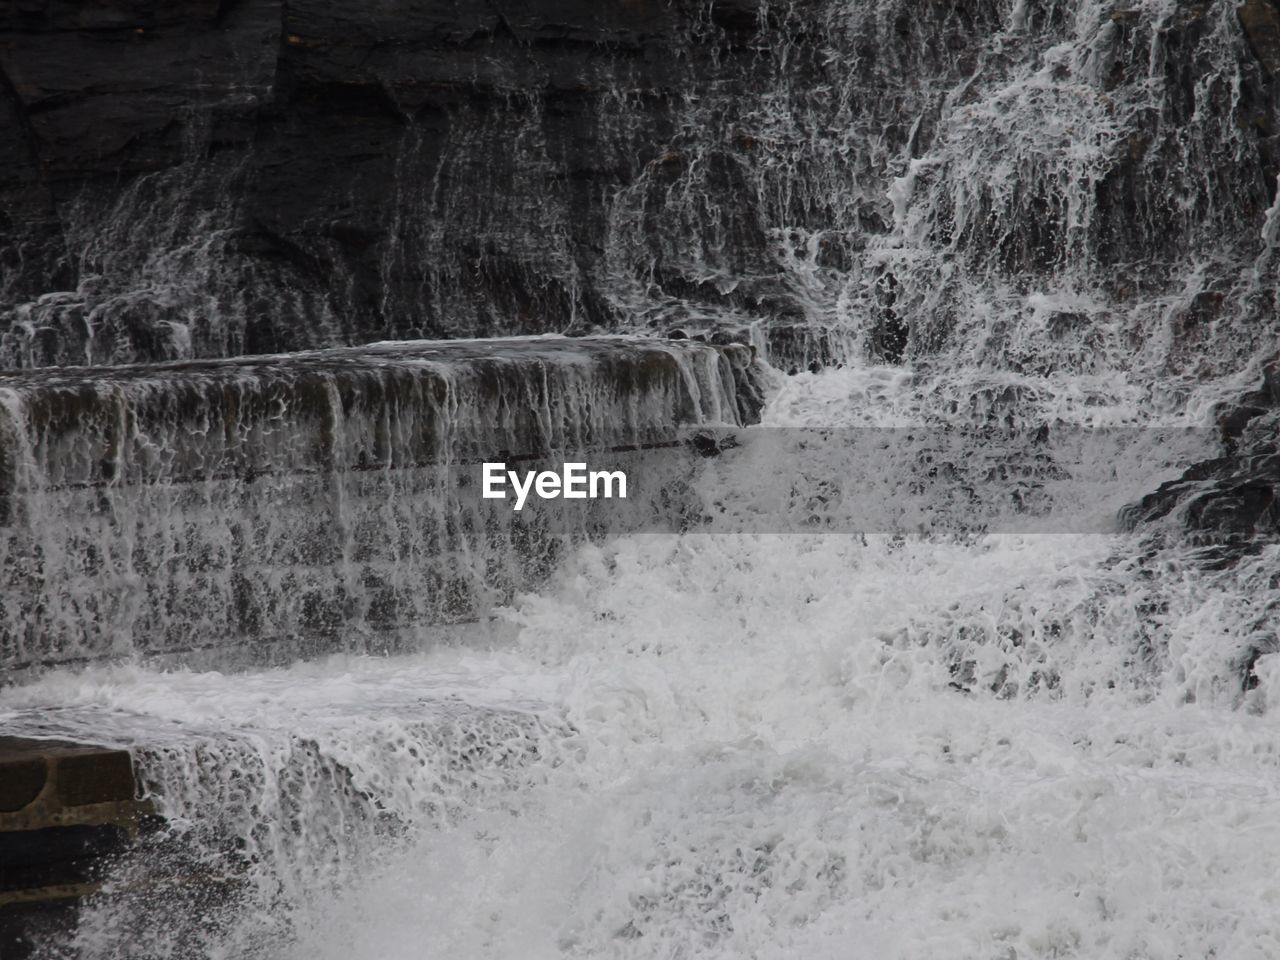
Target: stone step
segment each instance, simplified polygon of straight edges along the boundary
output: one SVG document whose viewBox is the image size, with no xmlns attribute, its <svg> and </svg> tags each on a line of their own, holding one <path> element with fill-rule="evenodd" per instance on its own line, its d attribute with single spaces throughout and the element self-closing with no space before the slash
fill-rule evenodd
<svg viewBox="0 0 1280 960">
<path fill-rule="evenodd" d="M 749 347 L 622 337 L 533 337 L 489 340 L 396 342 L 297 354 L 95 368 L 46 368 L 0 375 L 0 482 L 11 499 L 29 490 L 151 482 L 185 482 L 232 477 L 250 479 L 264 475 L 376 469 L 507 457 L 528 459 L 566 450 L 632 449 L 671 442 L 680 427 L 705 423 L 745 423 L 758 417 L 760 399 Z"/>
<path fill-rule="evenodd" d="M 98 892 L 111 860 L 123 854 L 154 818 L 152 803 L 138 799 L 131 755 L 127 751 L 66 741 L 0 735 L 0 957 L 27 957 L 42 938 L 72 926 L 79 900 Z"/>
<path fill-rule="evenodd" d="M 424 642 L 423 628 L 477 621 L 516 591 L 534 588 L 572 542 L 643 528 L 680 512 L 664 484 L 680 482 L 669 456 L 698 427 L 751 423 L 760 413 L 764 371 L 746 345 L 607 336 L 392 343 L 287 355 L 113 367 L 41 369 L 0 376 L 0 683 L 58 664 L 155 656 L 181 667 L 185 650 L 208 668 L 274 664 L 335 652 L 391 652 Z M 504 461 L 553 468 L 571 459 L 650 482 L 621 502 L 560 501 L 557 507 L 516 514 L 510 502 L 481 498 L 481 462 Z"/>
</svg>

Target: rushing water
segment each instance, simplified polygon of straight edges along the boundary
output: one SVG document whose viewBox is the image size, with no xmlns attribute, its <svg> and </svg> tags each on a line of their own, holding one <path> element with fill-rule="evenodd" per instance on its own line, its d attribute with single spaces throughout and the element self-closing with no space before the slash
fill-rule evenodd
<svg viewBox="0 0 1280 960">
<path fill-rule="evenodd" d="M 7 588 L 0 605 L 0 668 L 13 670 L 113 656 L 162 655 L 219 666 L 286 661 L 303 653 L 377 651 L 422 645 L 421 626 L 467 621 L 516 588 L 530 585 L 555 560 L 559 534 L 643 527 L 654 518 L 643 491 L 601 514 L 590 507 L 530 523 L 479 496 L 480 461 L 564 459 L 589 448 L 600 466 L 647 447 L 676 444 L 683 429 L 709 423 L 734 425 L 753 418 L 749 348 L 609 337 L 394 343 L 312 353 L 150 366 L 34 371 L 0 377 L 0 435 L 9 439 L 0 457 L 0 570 Z"/>
<path fill-rule="evenodd" d="M 163 956 L 176 949 L 217 957 L 789 957 L 1267 957 L 1276 947 L 1280 752 L 1267 706 L 1280 695 L 1280 664 L 1263 655 L 1245 684 L 1241 658 L 1275 605 L 1273 546 L 1224 570 L 1205 569 L 1187 547 L 1155 544 L 1146 533 L 1010 533 L 946 537 L 741 533 L 732 514 L 698 534 L 620 536 L 569 555 L 547 587 L 504 608 L 478 644 L 386 659 L 343 659 L 233 676 L 119 666 L 53 674 L 0 698 L 11 724 L 135 745 L 143 776 L 173 820 L 157 848 L 185 850 L 185 875 L 229 877 L 235 890 L 211 906 L 164 887 L 102 902 L 78 933 L 87 956 Z M 776 391 L 761 432 L 831 418 L 922 417 L 939 382 L 902 371 L 853 369 L 791 378 Z M 1075 381 L 1050 398 L 1055 417 L 1095 415 L 1099 404 Z M 740 469 L 740 494 L 776 485 L 762 470 Z M 749 442 L 707 467 L 720 472 L 753 452 Z"/>
<path fill-rule="evenodd" d="M 1183 537 L 1178 517 L 1125 530 L 1121 510 L 1219 449 L 1219 416 L 1255 384 L 1277 343 L 1274 246 L 1280 217 L 1251 128 L 1257 74 L 1231 2 L 1060 0 L 951 4 L 835 1 L 770 7 L 762 30 L 819 17 L 823 50 L 778 49 L 748 99 L 731 83 L 685 103 L 668 156 L 611 196 L 602 275 L 594 277 L 628 327 L 757 323 L 759 342 L 792 377 L 775 377 L 760 426 L 744 426 L 724 402 L 687 420 L 734 425 L 736 443 L 696 468 L 700 524 L 682 534 L 615 533 L 572 544 L 473 625 L 465 644 L 396 643 L 394 657 L 351 656 L 231 673 L 159 668 L 126 616 L 114 637 L 126 662 L 56 670 L 0 693 L 0 718 L 15 729 L 129 745 L 168 825 L 120 872 L 75 933 L 82 957 L 426 958 L 963 957 L 975 960 L 1269 958 L 1280 954 L 1280 779 L 1277 545 L 1220 553 Z M 408 203 L 389 273 L 434 243 Z M 386 565 L 410 605 L 424 549 Z M 790 55 L 820 63 L 825 87 L 789 83 Z M 332 648 L 367 651 L 378 624 L 364 618 Z M 1122 451 L 1089 447 L 1109 430 L 1127 431 Z M 787 350 L 768 324 L 781 318 L 800 331 Z M 545 259 L 566 260 L 557 216 Z M 805 373 L 816 352 L 844 366 Z M 414 511 L 378 513 L 394 532 Z M 629 104 L 620 92 L 609 118 L 623 124 Z M 1071 508 L 1067 525 L 1038 523 L 1059 508 Z M 840 533 L 796 532 L 815 519 Z"/>
</svg>

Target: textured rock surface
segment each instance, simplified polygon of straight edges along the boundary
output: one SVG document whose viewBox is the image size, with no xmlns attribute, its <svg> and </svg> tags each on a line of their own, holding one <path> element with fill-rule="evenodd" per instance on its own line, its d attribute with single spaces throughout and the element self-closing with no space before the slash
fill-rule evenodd
<svg viewBox="0 0 1280 960">
<path fill-rule="evenodd" d="M 1211 562 L 1230 562 L 1262 542 L 1274 542 L 1280 530 L 1280 357 L 1264 363 L 1261 383 L 1221 412 L 1219 423 L 1225 455 L 1195 464 L 1176 480 L 1165 483 L 1127 511 L 1127 521 L 1134 526 L 1175 518 L 1192 536 L 1219 548 L 1207 556 Z"/>
<path fill-rule="evenodd" d="M 587 0 L 402 0 L 374 5 L 314 0 L 189 0 L 175 4 L 128 0 L 93 5 L 23 0 L 0 7 L 0 307 L 21 330 L 0 353 L 11 364 L 149 359 L 195 354 L 228 355 L 357 342 L 379 335 L 424 336 L 563 330 L 581 315 L 598 321 L 610 315 L 592 284 L 605 242 L 602 198 L 609 189 L 631 181 L 670 136 L 676 101 L 740 55 L 758 27 L 754 2 L 697 3 L 650 0 L 603 4 Z"/>
<path fill-rule="evenodd" d="M 874 359 L 935 351 L 991 310 L 964 283 L 1089 292 L 1099 306 L 1086 318 L 1106 329 L 1111 308 L 1134 318 L 1205 259 L 1256 255 L 1238 229 L 1268 208 L 1275 185 L 1276 6 L 1269 0 L 1110 7 L 1088 0 L 1033 9 L 1002 2 L 675 0 L 403 0 L 351 5 L 327 0 L 114 0 L 89 6 L 57 0 L 11 0 L 0 7 L 0 365 L 95 363 L 293 350 L 395 337 L 483 335 L 650 323 L 661 330 L 728 310 L 734 323 L 756 318 L 843 323 Z M 1236 301 L 1206 276 L 1209 314 L 1260 310 Z M 1201 311 L 1187 320 L 1187 351 L 1201 348 Z M 989 338 L 1015 364 L 1044 365 Z M 1077 142 L 1074 130 L 1102 130 L 1098 142 Z"/>
<path fill-rule="evenodd" d="M 97 893 L 109 867 L 128 850 L 154 815 L 151 802 L 134 799 L 139 791 L 130 754 L 123 750 L 59 740 L 0 736 L 0 955 L 16 960 L 44 954 L 72 928 L 81 898 Z"/>
<path fill-rule="evenodd" d="M 151 809 L 147 803 L 135 800 L 136 787 L 130 754 L 124 751 L 69 742 L 0 736 L 0 864 L 0 913 L 31 905 L 76 898 L 96 888 L 98 862 L 123 850 Z"/>
<path fill-rule="evenodd" d="M 1270 77 L 1280 74 L 1280 11 L 1273 0 L 1244 0 L 1238 11 L 1241 22 L 1247 36 L 1250 47 Z"/>
</svg>

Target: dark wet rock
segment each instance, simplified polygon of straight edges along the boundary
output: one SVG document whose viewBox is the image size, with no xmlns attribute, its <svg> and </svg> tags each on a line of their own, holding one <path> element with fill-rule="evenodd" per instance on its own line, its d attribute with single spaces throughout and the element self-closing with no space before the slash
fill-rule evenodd
<svg viewBox="0 0 1280 960">
<path fill-rule="evenodd" d="M 80 900 L 96 894 L 111 868 L 127 852 L 153 814 L 150 802 L 135 799 L 139 791 L 130 754 L 123 750 L 52 739 L 0 736 L 0 947 L 5 957 L 50 956 L 57 952 L 49 949 L 74 930 Z"/>
<path fill-rule="evenodd" d="M 1276 421 L 1280 414 L 1280 357 L 1275 357 L 1263 365 L 1262 380 L 1256 387 L 1219 412 L 1217 419 L 1223 441 L 1229 453 L 1239 449 L 1267 452 L 1280 440 Z"/>
<path fill-rule="evenodd" d="M 711 332 L 708 337 L 708 342 L 714 345 L 728 345 L 733 344 L 750 346 L 751 338 L 750 330 L 743 328 L 720 328 Z"/>
<path fill-rule="evenodd" d="M 934 92 L 997 85 L 1010 62 L 1068 27 L 1064 8 L 1028 9 L 1016 43 L 992 43 L 1009 19 L 993 4 L 895 4 L 879 24 L 818 0 L 763 5 L 753 0 L 492 0 L 394 0 L 372 5 L 319 0 L 112 0 L 88 6 L 60 0 L 25 0 L 0 7 L 0 366 L 209 357 L 323 348 L 372 340 L 563 332 L 577 321 L 610 329 L 643 323 L 651 307 L 681 299 L 706 312 L 801 325 L 823 315 L 847 280 L 866 294 L 857 311 L 861 355 L 893 364 L 945 344 L 952 318 L 945 308 L 921 315 L 921 278 L 867 259 L 867 242 L 895 230 L 884 195 L 902 160 L 930 154 L 943 122 Z M 949 238 L 944 216 L 929 236 L 956 255 L 954 275 L 1001 269 L 1017 289 L 1033 289 L 1085 248 L 1109 285 L 1120 265 L 1158 263 L 1178 272 L 1240 223 L 1257 222 L 1271 203 L 1280 157 L 1275 127 L 1275 2 L 1251 0 L 1240 7 L 1241 33 L 1226 56 L 1244 58 L 1230 98 L 1218 100 L 1225 64 L 1211 3 L 1178 3 L 1153 47 L 1151 18 L 1117 9 L 1097 32 L 1092 79 L 1122 103 L 1157 70 L 1167 96 L 1156 113 L 1135 110 L 1098 179 L 1096 213 L 1077 237 L 1055 176 L 1029 177 L 1015 208 L 980 190 L 966 233 Z M 834 363 L 805 347 L 777 352 L 782 368 Z M 1203 332 L 1213 296 L 1176 322 Z M 798 259 L 817 285 L 800 298 L 789 264 Z M 876 156 L 840 142 L 852 121 Z M 59 314 L 43 298 L 63 290 L 80 298 Z M 1180 179 L 1193 202 L 1169 204 L 1169 181 Z M 1221 143 L 1212 115 L 1247 139 Z"/>
<path fill-rule="evenodd" d="M 1237 12 L 1251 50 L 1258 59 L 1269 77 L 1274 77 L 1280 73 L 1280 9 L 1273 0 L 1244 0 L 1238 7 Z"/>
<path fill-rule="evenodd" d="M 607 194 L 651 170 L 681 176 L 681 156 L 667 147 L 687 91 L 748 73 L 735 65 L 762 54 L 752 42 L 762 27 L 792 37 L 796 13 L 764 18 L 755 1 L 598 3 L 591 0 L 397 0 L 372 6 L 319 1 L 113 0 L 87 7 L 58 0 L 31 0 L 0 10 L 0 367 L 105 360 L 123 362 L 283 351 L 392 339 L 563 331 L 576 316 L 590 326 L 617 326 L 616 310 L 601 293 Z M 724 203 L 725 271 L 760 271 L 765 240 L 749 207 Z M 727 196 L 743 187 L 745 167 L 731 150 L 696 164 L 708 188 Z M 667 259 L 673 293 L 692 287 L 716 302 L 732 297 L 675 266 L 689 251 L 672 249 Z M 682 244 L 681 208 L 653 212 L 650 235 Z M 81 302 L 58 314 L 43 298 L 52 291 L 78 290 Z M 85 284 L 93 273 L 107 281 L 88 293 Z M 75 311 L 99 321 L 88 330 Z"/>
<path fill-rule="evenodd" d="M 734 449 L 740 445 L 736 435 L 726 432 L 699 431 L 686 441 L 686 445 L 699 456 L 705 458 L 717 457 L 727 450 Z"/>
<path fill-rule="evenodd" d="M 874 311 L 869 337 L 868 352 L 872 357 L 891 364 L 900 364 L 906 352 L 909 336 L 909 328 L 896 306 L 899 284 L 893 273 L 884 270 L 877 278 L 872 288 Z"/>
<path fill-rule="evenodd" d="M 1218 424 L 1224 455 L 1192 465 L 1177 479 L 1164 484 L 1125 511 L 1122 519 L 1131 529 L 1175 517 L 1193 539 L 1217 541 L 1217 547 L 1228 547 L 1226 558 L 1214 555 L 1211 562 L 1220 566 L 1257 543 L 1280 537 L 1280 357 L 1265 364 L 1259 385 L 1219 413 Z"/>
<path fill-rule="evenodd" d="M 1126 512 L 1126 520 L 1133 528 L 1176 514 L 1184 528 L 1195 533 L 1207 533 L 1239 541 L 1246 541 L 1258 536 L 1274 536 L 1280 533 L 1280 454 L 1259 456 L 1235 456 L 1219 458 L 1196 464 L 1176 480 L 1165 483 Z"/>
<path fill-rule="evenodd" d="M 843 329 L 808 323 L 771 323 L 764 326 L 766 358 L 772 365 L 793 375 L 804 369 L 814 372 L 829 367 L 841 367 L 860 354 L 861 345 L 855 335 Z"/>
<path fill-rule="evenodd" d="M 1256 668 L 1262 657 L 1280 652 L 1280 637 L 1272 634 L 1265 637 L 1251 641 L 1246 647 L 1239 658 L 1239 665 L 1242 687 L 1245 691 L 1256 689 L 1260 683 L 1260 679 L 1257 675 Z"/>
<path fill-rule="evenodd" d="M 1186 505 L 1185 522 L 1193 530 L 1212 530 L 1233 538 L 1272 537 L 1280 533 L 1280 503 L 1276 494 L 1280 486 L 1280 457 L 1249 458 L 1240 464 L 1228 464 L 1225 469 L 1215 470 L 1210 489 L 1195 493 Z"/>
</svg>

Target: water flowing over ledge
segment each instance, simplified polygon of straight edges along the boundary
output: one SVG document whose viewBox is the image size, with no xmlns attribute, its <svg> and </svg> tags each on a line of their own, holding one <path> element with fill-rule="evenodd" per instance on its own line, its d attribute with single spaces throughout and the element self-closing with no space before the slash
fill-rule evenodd
<svg viewBox="0 0 1280 960">
<path fill-rule="evenodd" d="M 577 531 L 543 530 L 512 515 L 506 504 L 483 504 L 473 496 L 481 460 L 562 461 L 570 454 L 641 458 L 647 448 L 677 444 L 689 427 L 740 425 L 759 416 L 761 369 L 746 346 L 606 338 L 387 343 L 306 354 L 130 367 L 44 370 L 0 377 L 4 525 L 0 561 L 6 581 L 0 663 L 6 671 L 43 663 L 202 650 L 275 663 L 299 653 L 362 649 L 373 632 L 383 649 L 393 648 L 398 630 L 470 619 L 512 590 L 537 582 L 565 544 L 603 522 L 585 514 Z M 656 503 L 609 504 L 606 524 L 613 532 L 651 516 Z"/>
<path fill-rule="evenodd" d="M 956 5 L 905 0 L 631 0 L 495 0 L 485 5 L 403 0 L 378 4 L 108 0 L 89 13 L 61 3 L 21 4 L 0 18 L 0 365 L 110 363 L 314 349 L 375 339 L 537 333 L 592 326 L 655 329 L 760 320 L 836 331 L 829 345 L 878 358 L 962 355 L 999 368 L 1080 370 L 1169 359 L 1172 370 L 1228 370 L 1267 339 L 1274 310 L 1277 149 L 1276 6 L 1269 0 L 1174 3 L 1167 0 L 967 0 Z M 812 349 L 801 332 L 789 350 L 802 370 Z"/>
<path fill-rule="evenodd" d="M 42 370 L 8 380 L 0 410 L 0 661 L 49 664 L 0 689 L 5 732 L 125 749 L 161 823 L 117 861 L 67 948 L 35 936 L 39 960 L 420 960 L 424 956 L 717 960 L 1015 958 L 1275 960 L 1280 910 L 1276 714 L 1280 700 L 1280 384 L 1274 364 L 1280 282 L 1280 0 L 384 0 L 108 0 L 92 6 L 34 0 L 0 10 L 0 366 L 188 361 L 127 371 Z M 581 442 L 624 465 L 672 465 L 672 484 L 559 529 L 466 496 L 475 456 L 538 457 Z M 1126 521 L 1103 535 L 994 533 L 986 516 L 1056 504 L 1077 462 L 1101 482 L 1094 513 Z M 393 346 L 242 361 L 189 362 L 405 337 L 657 331 L 681 343 Z M 758 370 L 732 341 L 745 333 L 780 377 L 756 428 L 689 475 L 680 429 L 755 419 Z M 857 493 L 943 535 L 770 535 L 781 527 L 855 529 Z M 688 506 L 719 513 L 694 536 L 609 536 Z M 1073 454 L 1101 428 L 1133 431 L 1132 456 Z"/>
</svg>

